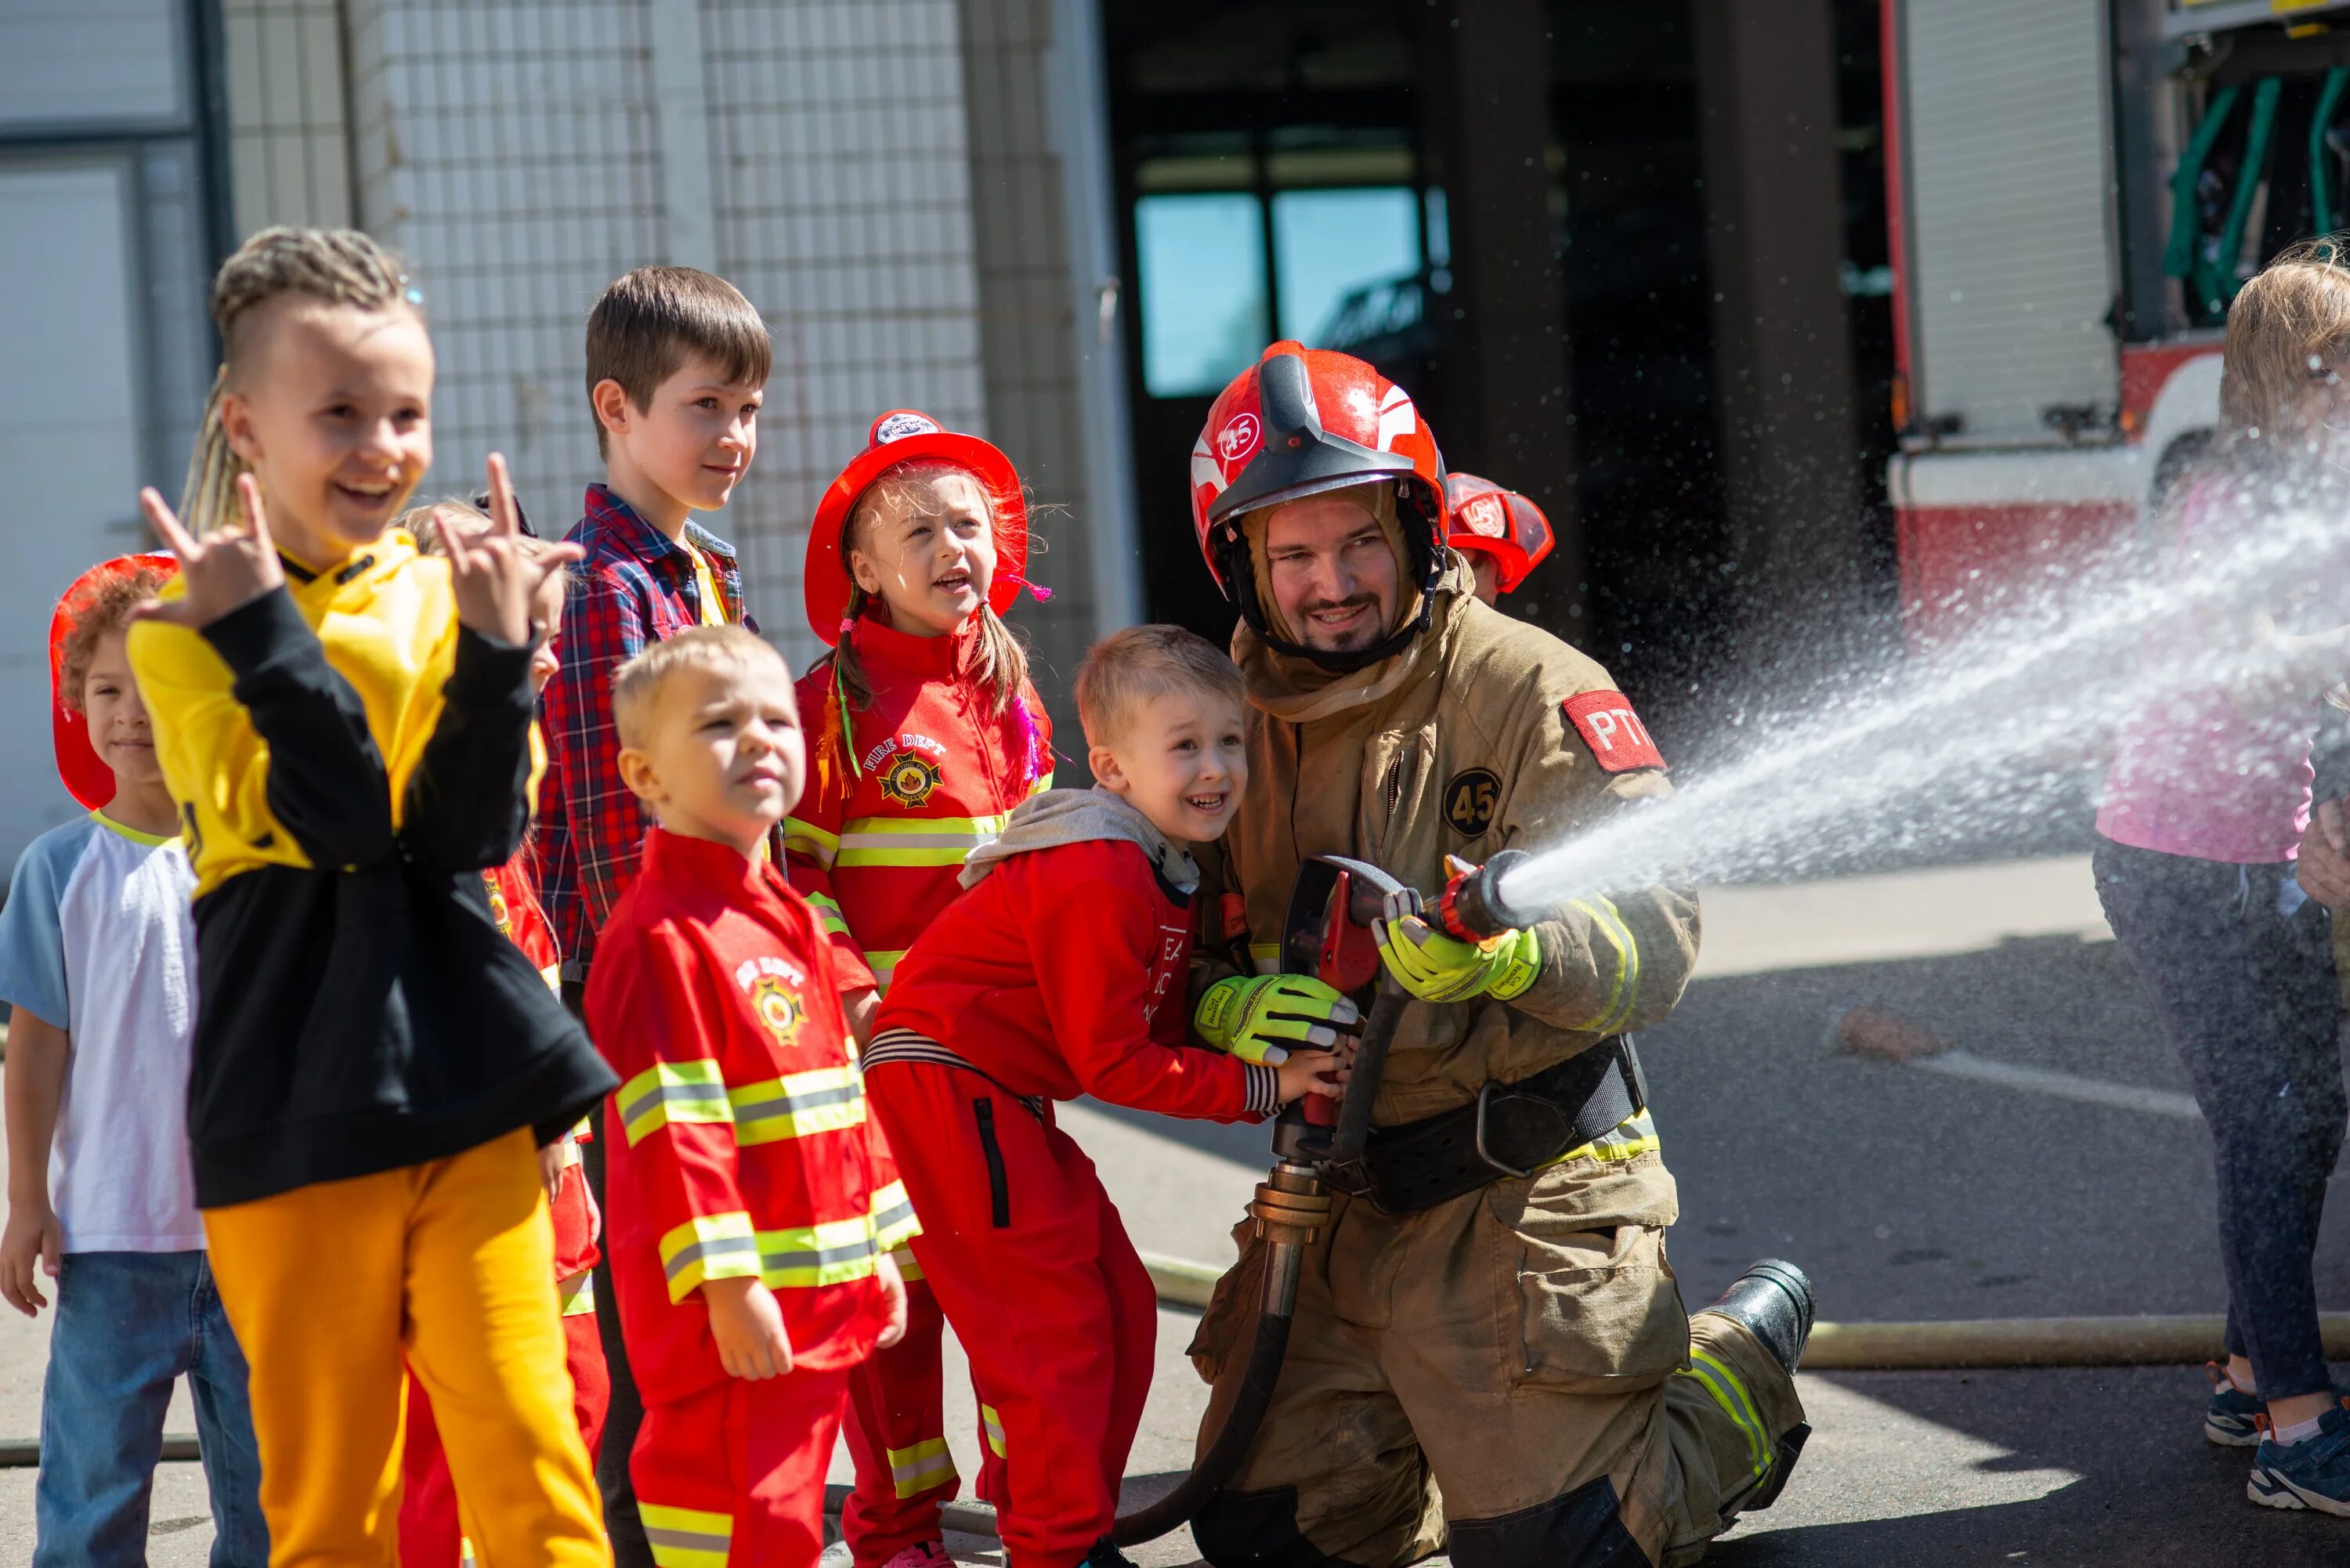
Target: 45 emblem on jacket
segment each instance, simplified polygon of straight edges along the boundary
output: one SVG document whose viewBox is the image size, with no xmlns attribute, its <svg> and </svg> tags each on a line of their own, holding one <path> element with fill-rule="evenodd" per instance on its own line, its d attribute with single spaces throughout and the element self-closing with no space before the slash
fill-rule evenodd
<svg viewBox="0 0 2350 1568">
<path fill-rule="evenodd" d="M 1474 768 L 1457 774 L 1444 788 L 1443 807 L 1447 819 L 1458 833 L 1471 838 L 1483 835 L 1491 826 L 1498 801 L 1500 780 L 1491 769 Z"/>
<path fill-rule="evenodd" d="M 900 752 L 889 761 L 880 776 L 880 786 L 885 796 L 893 803 L 910 809 L 924 805 L 941 782 L 941 771 L 938 763 L 912 752 Z"/>
<path fill-rule="evenodd" d="M 798 998 L 784 981 L 774 975 L 762 975 L 754 982 L 750 1000 L 761 1021 L 775 1037 L 779 1044 L 788 1046 L 794 1043 L 803 1016 L 802 1005 Z"/>
</svg>

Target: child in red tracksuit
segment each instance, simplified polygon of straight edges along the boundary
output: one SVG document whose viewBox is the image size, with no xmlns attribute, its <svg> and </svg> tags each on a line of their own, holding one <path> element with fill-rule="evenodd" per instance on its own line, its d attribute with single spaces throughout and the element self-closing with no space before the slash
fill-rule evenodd
<svg viewBox="0 0 2350 1568">
<path fill-rule="evenodd" d="M 1025 506 L 1016 472 L 995 447 L 901 409 L 877 420 L 867 446 L 826 492 L 809 535 L 803 583 L 810 626 L 835 651 L 799 681 L 797 701 L 816 732 L 812 784 L 785 826 L 790 879 L 824 919 L 849 1016 L 861 1034 L 903 951 L 956 895 L 964 854 L 995 837 L 1015 805 L 1050 785 L 1049 723 L 1026 678 L 1024 652 L 998 616 L 1016 598 L 1026 553 Z M 937 1568 L 948 1562 L 941 1536 L 941 1505 L 954 1496 L 959 1478 L 944 1436 L 940 1309 L 910 1255 L 899 1255 L 910 1303 L 907 1338 L 853 1374 L 848 1432 L 858 1482 L 843 1514 L 845 1545 L 831 1550 L 864 1568 Z M 983 1401 L 981 1496 L 1000 1499 L 1000 1439 Z"/>
<path fill-rule="evenodd" d="M 589 1136 L 586 1124 L 539 1149 L 541 1175 L 547 1190 L 555 1244 L 555 1275 L 576 1417 L 591 1462 L 597 1453 L 611 1387 L 596 1324 L 590 1272 L 598 1261 L 598 1220 L 580 1162 L 579 1141 Z M 401 1568 L 447 1568 L 473 1561 L 444 1449 L 424 1386 L 411 1374 L 408 1381 L 408 1413 L 401 1462 L 403 1480 L 398 1535 Z M 560 988 L 560 956 L 536 888 L 532 844 L 528 840 L 504 865 L 481 873 L 493 919 L 556 990 Z M 480 508 L 452 500 L 411 509 L 393 524 L 411 532 L 423 555 L 446 556 L 442 529 L 485 535 L 492 521 Z M 547 630 L 534 651 L 529 672 L 534 690 L 542 693 L 558 667 L 552 631 L 559 622 L 567 578 L 559 573 L 547 578 L 534 618 Z"/>
<path fill-rule="evenodd" d="M 1228 1121 L 1261 1118 L 1303 1093 L 1336 1094 L 1345 1071 L 1327 1050 L 1273 1050 L 1274 1040 L 1331 1046 L 1352 1008 L 1318 981 L 1265 976 L 1211 1050 L 1187 1046 L 1185 991 L 1198 870 L 1184 845 L 1222 836 L 1246 780 L 1240 674 L 1220 650 L 1177 627 L 1140 627 L 1111 637 L 1089 654 L 1077 691 L 1097 788 L 1050 792 L 1019 807 L 1002 838 L 972 853 L 960 876 L 968 891 L 930 925 L 900 965 L 864 1059 L 873 1103 L 924 1226 L 912 1250 L 970 1358 L 982 1396 L 1000 1414 L 1007 1465 L 998 1524 L 1014 1568 L 1058 1568 L 1120 1561 L 1105 1539 L 1149 1381 L 1156 1324 L 1154 1289 L 1089 1160 L 1055 1124 L 1051 1103 L 1085 1095 L 1144 1110 Z M 1265 1000 L 1284 986 L 1298 992 L 1314 1023 L 1272 1021 Z"/>
<path fill-rule="evenodd" d="M 821 1550 L 824 1482 L 855 1366 L 903 1334 L 905 1297 L 889 1252 L 916 1230 L 912 1210 L 869 1125 L 827 938 L 816 915 L 759 850 L 800 792 L 806 757 L 788 671 L 778 654 L 744 628 L 692 628 L 623 664 L 612 689 L 622 778 L 660 823 L 646 836 L 641 869 L 604 925 L 585 998 L 589 1026 L 622 1081 L 605 1114 L 608 1246 L 624 1341 L 646 1411 L 630 1456 L 630 1475 L 657 1562 L 811 1568 Z"/>
</svg>

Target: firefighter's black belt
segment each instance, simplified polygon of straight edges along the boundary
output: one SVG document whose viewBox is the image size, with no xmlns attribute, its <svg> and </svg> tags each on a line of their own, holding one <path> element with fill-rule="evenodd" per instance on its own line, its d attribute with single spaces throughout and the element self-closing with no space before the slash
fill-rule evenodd
<svg viewBox="0 0 2350 1568">
<path fill-rule="evenodd" d="M 1360 1164 L 1332 1173 L 1334 1183 L 1398 1215 L 1428 1209 L 1500 1179 L 1521 1178 L 1606 1134 L 1646 1106 L 1645 1085 L 1632 1042 L 1616 1035 L 1516 1083 L 1490 1082 L 1470 1105 L 1400 1126 L 1373 1129 Z"/>
</svg>

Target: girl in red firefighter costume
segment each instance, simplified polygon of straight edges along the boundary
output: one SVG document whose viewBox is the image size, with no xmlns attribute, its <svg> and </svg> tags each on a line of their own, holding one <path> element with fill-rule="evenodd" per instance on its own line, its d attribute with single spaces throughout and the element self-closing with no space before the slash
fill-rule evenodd
<svg viewBox="0 0 2350 1568">
<path fill-rule="evenodd" d="M 1000 617 L 1018 596 L 1027 552 L 1026 509 L 1018 475 L 1003 452 L 978 438 L 946 431 L 920 412 L 899 409 L 878 419 L 862 451 L 827 490 L 812 525 L 803 576 L 809 625 L 835 651 L 798 682 L 798 701 L 814 741 L 808 790 L 785 825 L 790 880 L 818 911 L 832 940 L 845 1010 L 860 1040 L 904 950 L 960 890 L 956 877 L 968 853 L 997 837 L 1014 805 L 1051 784 L 1050 725 L 1026 676 L 1025 654 Z M 910 1312 L 905 1339 L 854 1373 L 849 1435 L 857 1481 L 842 1523 L 857 1568 L 931 1568 L 946 1563 L 939 1514 L 960 1480 L 943 1433 L 940 1307 L 909 1253 L 899 1253 Z M 998 1501 L 1003 1438 L 993 1411 L 983 1403 L 981 1497 Z"/>
<path fill-rule="evenodd" d="M 611 1389 L 597 1326 L 589 1272 L 598 1260 L 599 1219 L 587 1187 L 577 1146 L 588 1130 L 585 1124 L 538 1151 L 555 1237 L 555 1269 L 576 1417 L 591 1462 L 598 1449 Z M 400 1568 L 448 1568 L 474 1560 L 461 1521 L 447 1459 L 426 1392 L 411 1373 L 402 1459 L 403 1488 L 398 1532 Z M 555 990 L 560 987 L 560 955 L 538 898 L 532 861 L 536 846 L 528 838 L 506 864 L 481 873 L 491 910 L 500 930 L 520 949 Z M 394 523 L 411 533 L 423 555 L 446 556 L 442 529 L 486 534 L 492 521 L 480 508 L 452 500 L 412 509 Z M 559 620 L 567 577 L 559 573 L 547 578 L 535 619 L 551 630 L 533 653 L 530 673 L 534 690 L 542 692 L 558 667 L 552 631 Z"/>
</svg>

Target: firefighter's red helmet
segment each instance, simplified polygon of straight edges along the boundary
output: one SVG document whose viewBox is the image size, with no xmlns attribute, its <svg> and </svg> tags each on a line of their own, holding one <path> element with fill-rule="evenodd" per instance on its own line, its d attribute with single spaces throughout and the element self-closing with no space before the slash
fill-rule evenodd
<svg viewBox="0 0 2350 1568">
<path fill-rule="evenodd" d="M 869 429 L 867 447 L 849 462 L 821 496 L 806 544 L 803 573 L 804 605 L 811 630 L 828 646 L 838 641 L 841 619 L 851 595 L 852 581 L 840 538 L 857 500 L 884 472 L 901 464 L 926 459 L 961 467 L 974 475 L 990 500 L 997 562 L 988 602 L 999 616 L 1008 612 L 1024 586 L 1028 544 L 1027 506 L 1019 477 L 1010 460 L 996 447 L 977 436 L 949 431 L 918 410 L 898 409 L 883 413 Z"/>
<path fill-rule="evenodd" d="M 1449 514 L 1448 543 L 1457 551 L 1486 553 L 1497 563 L 1499 592 L 1513 592 L 1530 571 L 1550 554 L 1556 541 L 1545 515 L 1530 499 L 1478 476 L 1456 472 L 1446 475 L 1445 489 Z"/>
<path fill-rule="evenodd" d="M 90 810 L 103 809 L 116 794 L 115 775 L 92 745 L 85 715 L 67 703 L 64 683 L 66 648 L 92 596 L 116 579 L 130 577 L 143 568 L 151 569 L 167 580 L 177 574 L 180 562 L 172 556 L 159 554 L 138 554 L 105 561 L 86 570 L 67 590 L 54 611 L 48 633 L 52 685 L 52 726 L 54 753 L 62 781 L 78 802 Z"/>
<path fill-rule="evenodd" d="M 1425 625 L 1427 596 L 1442 570 L 1444 465 L 1434 438 L 1409 395 L 1358 358 L 1284 340 L 1274 344 L 1216 398 L 1191 455 L 1191 483 L 1195 534 L 1211 575 L 1253 629 L 1283 650 L 1333 664 L 1332 655 L 1286 645 L 1270 637 L 1256 595 L 1241 521 L 1244 514 L 1281 502 L 1365 483 L 1393 483 L 1411 560 L 1404 564 L 1407 577 L 1417 579 L 1423 601 L 1422 617 L 1378 647 L 1343 659 L 1353 667 L 1388 656 Z"/>
</svg>

